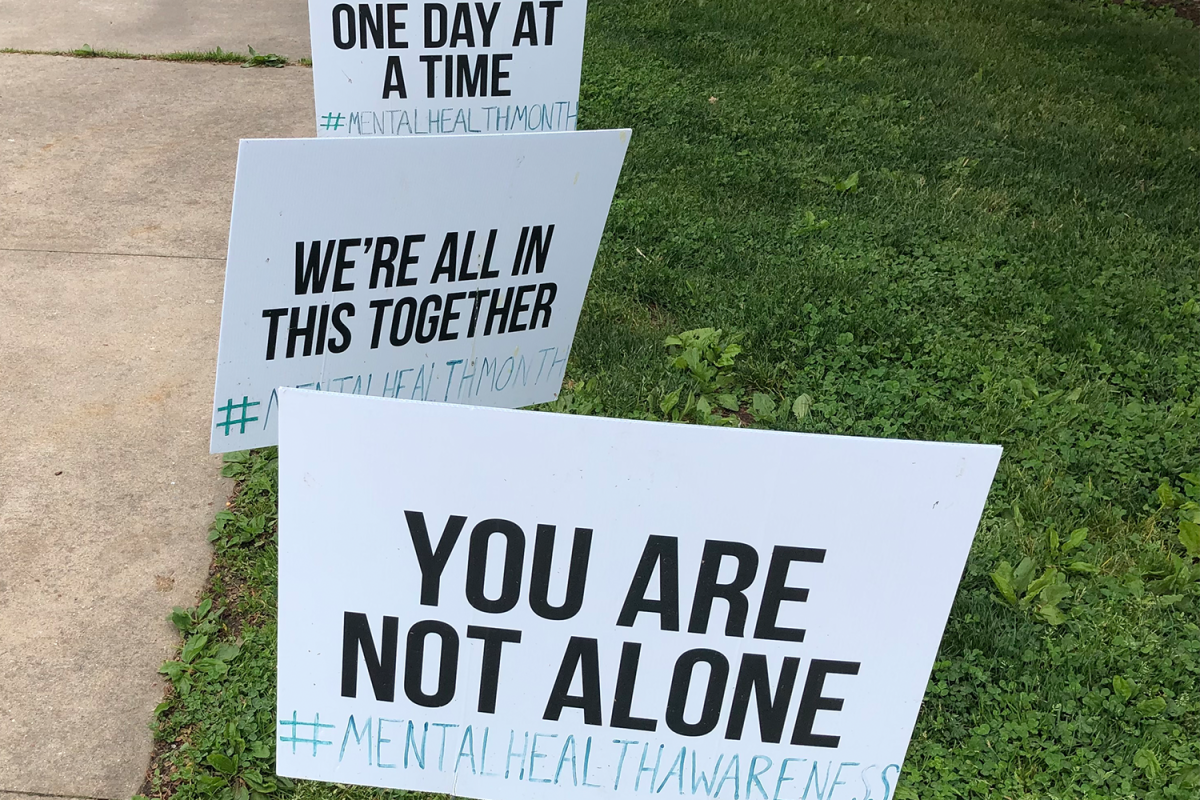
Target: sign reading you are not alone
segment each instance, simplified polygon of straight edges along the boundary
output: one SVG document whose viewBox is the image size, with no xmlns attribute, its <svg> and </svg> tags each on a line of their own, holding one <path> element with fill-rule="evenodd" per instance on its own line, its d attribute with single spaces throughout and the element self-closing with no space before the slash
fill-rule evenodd
<svg viewBox="0 0 1200 800">
<path fill-rule="evenodd" d="M 1001 453 L 998 447 L 802 435 L 510 411 L 283 390 L 281 400 L 278 770 L 288 776 L 501 800 L 644 795 L 773 800 L 891 800 L 949 609 Z"/>
<path fill-rule="evenodd" d="M 401 136 L 425 134 L 468 134 L 574 130 L 576 126 L 587 0 L 486 0 L 482 2 L 383 2 L 356 3 L 309 0 L 317 126 L 319 136 Z"/>
</svg>

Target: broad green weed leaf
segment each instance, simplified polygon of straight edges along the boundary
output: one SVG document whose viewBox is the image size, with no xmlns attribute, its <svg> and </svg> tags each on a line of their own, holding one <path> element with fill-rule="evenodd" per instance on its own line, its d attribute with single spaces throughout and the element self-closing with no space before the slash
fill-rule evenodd
<svg viewBox="0 0 1200 800">
<path fill-rule="evenodd" d="M 677 406 L 680 398 L 680 391 L 676 390 L 666 395 L 659 402 L 660 409 L 664 415 L 669 415 L 672 410 Z"/>
<path fill-rule="evenodd" d="M 257 792 L 268 794 L 275 792 L 277 788 L 276 783 L 268 778 L 264 778 L 262 774 L 256 770 L 243 772 L 242 777 L 251 788 Z"/>
<path fill-rule="evenodd" d="M 182 648 L 180 656 L 181 661 L 185 663 L 191 663 L 196 657 L 202 651 L 208 640 L 208 636 L 204 634 L 199 634 L 189 638 Z"/>
<path fill-rule="evenodd" d="M 1136 692 L 1137 689 L 1136 684 L 1122 676 L 1118 675 L 1113 677 L 1113 685 L 1114 693 L 1124 702 L 1128 702 Z"/>
<path fill-rule="evenodd" d="M 1065 582 L 1056 582 L 1044 587 L 1040 592 L 1040 598 L 1045 604 L 1052 605 L 1057 605 L 1073 594 L 1070 586 Z"/>
<path fill-rule="evenodd" d="M 1144 717 L 1152 717 L 1160 714 L 1166 709 L 1166 700 L 1156 697 L 1154 698 L 1148 698 L 1138 703 L 1135 708 L 1138 714 Z"/>
<path fill-rule="evenodd" d="M 221 777 L 209 775 L 197 775 L 194 779 L 197 785 L 203 793 L 201 796 L 206 797 L 212 797 L 227 788 L 225 780 Z"/>
<path fill-rule="evenodd" d="M 740 404 L 738 400 L 734 395 L 725 393 L 716 396 L 715 399 L 718 405 L 727 410 L 735 412 L 740 409 Z"/>
<path fill-rule="evenodd" d="M 222 466 L 221 473 L 224 477 L 235 478 L 239 478 L 245 475 L 247 471 L 247 467 L 246 463 L 235 461 L 228 461 Z"/>
<path fill-rule="evenodd" d="M 792 225 L 791 232 L 798 235 L 804 235 L 814 233 L 825 229 L 829 227 L 831 223 L 828 219 L 818 219 L 813 211 L 809 210 L 804 212 L 803 217 Z"/>
<path fill-rule="evenodd" d="M 798 421 L 804 420 L 809 414 L 813 405 L 813 398 L 807 394 L 802 394 L 794 402 L 792 408 L 792 412 Z"/>
<path fill-rule="evenodd" d="M 227 662 L 236 659 L 240 653 L 240 646 L 234 643 L 225 642 L 218 645 L 213 657 L 218 660 Z"/>
<path fill-rule="evenodd" d="M 236 767 L 232 759 L 221 753 L 209 753 L 207 760 L 209 764 L 220 772 L 228 776 L 234 775 L 236 771 Z"/>
<path fill-rule="evenodd" d="M 681 333 L 677 337 L 682 345 L 689 346 L 694 343 L 698 343 L 712 338 L 717 329 L 711 328 L 694 329 Z"/>
<path fill-rule="evenodd" d="M 187 611 L 179 607 L 175 607 L 172 611 L 169 617 L 170 620 L 180 632 L 187 632 L 190 628 L 192 624 L 191 618 Z"/>
<path fill-rule="evenodd" d="M 1015 607 L 1018 601 L 1016 593 L 1013 587 L 1013 569 L 1011 565 L 1008 561 L 1002 561 L 998 567 L 991 574 L 991 579 L 1005 601 Z"/>
<path fill-rule="evenodd" d="M 194 665 L 196 670 L 212 678 L 220 677 L 228 673 L 228 665 L 223 661 L 206 657 L 196 661 Z"/>
<path fill-rule="evenodd" d="M 1200 558 L 1200 526 L 1193 522 L 1186 520 L 1181 520 L 1179 524 L 1180 529 L 1179 536 L 1180 541 L 1186 548 L 1189 556 L 1193 558 Z"/>
<path fill-rule="evenodd" d="M 769 422 L 774 422 L 776 415 L 776 405 L 774 400 L 769 396 L 765 394 L 755 392 L 752 398 L 751 411 L 756 418 Z"/>
<path fill-rule="evenodd" d="M 159 673 L 165 675 L 173 682 L 177 681 L 186 669 L 185 665 L 178 661 L 167 661 L 159 668 Z"/>
<path fill-rule="evenodd" d="M 1038 404 L 1042 406 L 1047 406 L 1051 405 L 1061 397 L 1065 393 L 1061 390 L 1056 390 L 1040 398 Z"/>
<path fill-rule="evenodd" d="M 1089 530 L 1087 527 L 1081 527 L 1072 531 L 1066 542 L 1062 544 L 1061 549 L 1062 554 L 1066 555 L 1084 544 L 1086 540 Z"/>
<path fill-rule="evenodd" d="M 1052 625 L 1056 626 L 1065 622 L 1066 618 L 1062 611 L 1057 606 L 1050 604 L 1043 604 L 1036 609 L 1036 613 Z"/>
<path fill-rule="evenodd" d="M 1143 770 L 1149 779 L 1155 780 L 1161 772 L 1161 765 L 1157 756 L 1153 751 L 1144 748 L 1137 751 L 1134 758 L 1134 764 Z"/>
<path fill-rule="evenodd" d="M 1035 568 L 1035 563 L 1032 559 L 1026 556 L 1013 571 L 1013 588 L 1016 593 L 1023 595 L 1030 586 Z"/>
<path fill-rule="evenodd" d="M 852 193 L 857 192 L 859 185 L 859 172 L 857 171 L 840 181 L 837 181 L 834 185 L 835 190 L 841 193 Z"/>
</svg>

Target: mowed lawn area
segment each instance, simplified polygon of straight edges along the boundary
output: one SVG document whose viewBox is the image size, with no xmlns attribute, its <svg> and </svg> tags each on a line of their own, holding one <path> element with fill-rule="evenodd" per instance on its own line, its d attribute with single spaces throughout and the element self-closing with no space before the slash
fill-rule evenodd
<svg viewBox="0 0 1200 800">
<path fill-rule="evenodd" d="M 583 128 L 630 126 L 635 130 L 568 371 L 568 387 L 554 411 L 858 435 L 1003 444 L 1005 455 L 955 604 L 895 798 L 1200 798 L 1200 355 L 1200 34 L 1190 24 L 1138 7 L 1083 0 L 848 0 L 591 0 L 580 119 Z M 274 781 L 275 455 L 267 451 L 235 457 L 226 470 L 244 482 L 239 498 L 213 529 L 218 556 L 208 606 L 176 618 L 191 647 L 168 672 L 175 686 L 156 717 L 161 750 L 145 793 L 158 797 L 393 797 L 393 793 Z M 826 788 L 793 784 L 792 795 L 829 800 Z M 714 472 L 695 498 L 722 491 L 722 473 Z M 840 786 L 832 800 L 864 799 L 854 786 Z M 881 535 L 889 529 L 889 508 L 874 510 Z M 874 486 L 861 485 L 859 503 L 870 508 Z M 744 799 L 730 781 L 719 796 Z"/>
</svg>

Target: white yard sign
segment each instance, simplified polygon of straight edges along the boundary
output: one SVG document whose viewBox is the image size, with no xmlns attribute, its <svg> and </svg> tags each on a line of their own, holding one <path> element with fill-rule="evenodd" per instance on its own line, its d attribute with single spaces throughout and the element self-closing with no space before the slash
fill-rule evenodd
<svg viewBox="0 0 1200 800">
<path fill-rule="evenodd" d="M 629 137 L 628 130 L 479 137 L 382 138 L 355 140 L 254 140 L 241 142 L 234 198 L 211 436 L 212 452 L 226 452 L 276 444 L 279 386 L 299 386 L 334 392 L 513 408 L 556 399 Z"/>
<path fill-rule="evenodd" d="M 1001 453 L 998 447 L 801 435 L 377 400 L 287 390 L 281 400 L 278 770 L 287 776 L 498 800 L 656 796 L 787 800 L 890 800 L 961 573 Z"/>
<path fill-rule="evenodd" d="M 330 0 L 309 0 L 317 126 L 319 136 L 392 136 L 575 130 L 577 117 L 587 0 L 487 0 L 480 2 L 343 3 Z"/>
</svg>

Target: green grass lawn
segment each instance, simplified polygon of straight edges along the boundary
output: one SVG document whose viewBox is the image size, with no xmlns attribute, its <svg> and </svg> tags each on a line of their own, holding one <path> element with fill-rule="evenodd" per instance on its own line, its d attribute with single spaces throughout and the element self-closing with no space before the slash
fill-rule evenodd
<svg viewBox="0 0 1200 800">
<path fill-rule="evenodd" d="M 631 126 L 634 134 L 557 411 L 728 423 L 718 408 L 736 398 L 743 424 L 828 433 L 998 443 L 1007 449 L 944 639 L 896 798 L 1200 798 L 1200 572 L 1184 541 L 1200 556 L 1199 510 L 1200 429 L 1200 36 L 1191 25 L 1138 10 L 1079 0 L 853 0 L 591 0 L 580 123 L 589 128 Z M 252 790 L 303 798 L 400 796 L 368 790 L 274 782 L 274 455 L 265 451 L 228 465 L 244 483 L 234 507 L 218 521 L 211 611 L 178 617 L 189 641 L 156 721 L 161 750 L 145 793 L 166 798 L 244 797 Z M 668 336 L 708 326 L 743 349 L 730 366 L 679 370 L 663 342 Z"/>
</svg>

